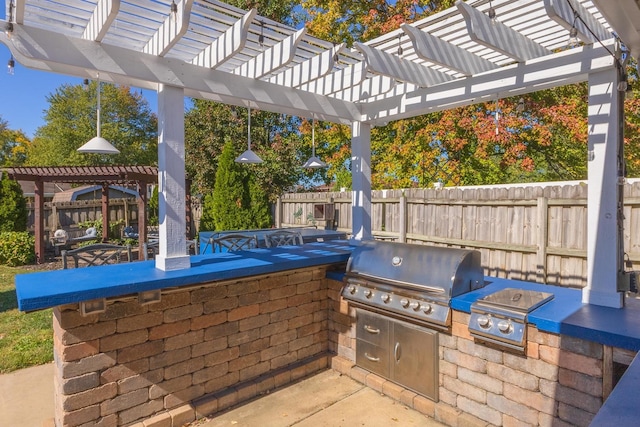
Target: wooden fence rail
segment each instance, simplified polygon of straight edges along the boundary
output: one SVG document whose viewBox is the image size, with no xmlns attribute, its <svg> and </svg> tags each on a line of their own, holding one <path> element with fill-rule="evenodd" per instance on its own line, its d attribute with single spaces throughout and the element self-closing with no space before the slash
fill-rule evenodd
<svg viewBox="0 0 640 427">
<path fill-rule="evenodd" d="M 587 186 L 583 183 L 566 183 L 562 185 L 536 184 L 519 186 L 392 190 L 373 191 L 371 213 L 372 231 L 375 238 L 420 244 L 472 248 L 480 250 L 485 271 L 488 275 L 573 287 L 586 286 L 587 210 Z M 276 226 L 289 226 L 308 224 L 324 227 L 329 222 L 313 220 L 314 205 L 328 203 L 333 204 L 337 216 L 335 224 L 339 230 L 351 232 L 351 192 L 333 192 L 329 193 L 299 193 L 285 194 L 279 199 L 276 209 Z M 640 268 L 640 182 L 624 184 L 624 245 L 626 256 L 636 269 Z"/>
</svg>

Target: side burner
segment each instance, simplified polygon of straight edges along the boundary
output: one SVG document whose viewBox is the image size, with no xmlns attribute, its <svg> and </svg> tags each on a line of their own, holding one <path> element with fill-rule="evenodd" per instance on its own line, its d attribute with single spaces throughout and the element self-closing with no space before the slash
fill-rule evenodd
<svg viewBox="0 0 640 427">
<path fill-rule="evenodd" d="M 554 298 L 552 293 L 512 288 L 506 288 L 486 296 L 473 303 L 471 307 L 471 314 L 468 327 L 471 335 L 481 340 L 519 351 L 524 352 L 526 345 L 526 336 L 527 316 L 531 312 Z"/>
</svg>

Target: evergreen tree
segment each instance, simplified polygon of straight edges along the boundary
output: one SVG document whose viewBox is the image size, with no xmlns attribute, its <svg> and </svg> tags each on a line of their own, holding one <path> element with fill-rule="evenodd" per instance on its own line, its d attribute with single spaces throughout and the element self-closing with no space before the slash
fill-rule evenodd
<svg viewBox="0 0 640 427">
<path fill-rule="evenodd" d="M 253 228 L 253 222 L 251 216 L 251 198 L 248 186 L 248 177 L 245 171 L 240 164 L 235 163 L 235 151 L 232 142 L 228 141 L 225 145 L 219 158 L 219 162 L 216 174 L 212 205 L 213 209 L 212 217 L 213 219 L 215 230 L 219 231 L 228 230 L 236 230 Z"/>
<path fill-rule="evenodd" d="M 6 231 L 10 232 L 13 231 L 17 232 L 26 231 L 27 227 L 27 208 L 25 199 L 21 188 L 17 181 L 9 179 L 6 173 L 2 173 L 0 181 L 0 232 Z"/>
<path fill-rule="evenodd" d="M 257 180 L 253 175 L 249 175 L 249 186 L 251 201 L 251 215 L 253 222 L 254 228 L 269 228 L 272 224 L 271 211 L 268 196 Z"/>
</svg>

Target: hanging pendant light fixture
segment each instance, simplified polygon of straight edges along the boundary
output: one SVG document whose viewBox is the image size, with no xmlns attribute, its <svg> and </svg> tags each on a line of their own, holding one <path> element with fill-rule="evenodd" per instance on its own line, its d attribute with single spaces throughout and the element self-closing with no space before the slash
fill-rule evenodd
<svg viewBox="0 0 640 427">
<path fill-rule="evenodd" d="M 264 161 L 260 157 L 251 150 L 251 111 L 249 106 L 248 109 L 248 149 L 235 159 L 235 162 L 240 163 L 261 163 Z"/>
<path fill-rule="evenodd" d="M 327 164 L 318 158 L 315 154 L 315 114 L 312 121 L 312 155 L 303 166 L 305 168 L 322 168 L 327 167 Z"/>
<path fill-rule="evenodd" d="M 101 122 L 100 118 L 101 102 L 101 85 L 98 74 L 97 85 L 97 106 L 96 110 L 97 122 L 97 136 L 93 138 L 82 146 L 76 150 L 79 152 L 84 153 L 107 154 L 118 154 L 121 152 L 108 141 L 100 136 L 101 134 Z"/>
</svg>

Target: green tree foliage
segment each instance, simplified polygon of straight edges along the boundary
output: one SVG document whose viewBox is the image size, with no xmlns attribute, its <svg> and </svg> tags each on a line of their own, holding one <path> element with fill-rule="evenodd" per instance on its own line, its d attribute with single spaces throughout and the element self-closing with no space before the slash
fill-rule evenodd
<svg viewBox="0 0 640 427">
<path fill-rule="evenodd" d="M 148 207 L 149 225 L 155 226 L 159 224 L 159 205 L 158 186 L 156 185 L 153 189 L 151 197 L 148 202 Z"/>
<path fill-rule="evenodd" d="M 236 154 L 232 143 L 228 142 L 224 147 L 218 165 L 212 203 L 212 211 L 207 215 L 213 219 L 214 227 L 216 231 L 245 229 L 254 228 L 251 206 L 251 196 L 249 188 L 249 176 L 246 170 L 239 164 L 234 161 Z"/>
<path fill-rule="evenodd" d="M 17 232 L 26 231 L 27 225 L 27 210 L 26 201 L 21 188 L 17 181 L 9 179 L 6 173 L 2 173 L 0 181 L 0 231 L 11 232 Z"/>
<path fill-rule="evenodd" d="M 139 92 L 132 91 L 126 86 L 117 86 L 105 83 L 101 83 L 101 135 L 113 144 L 121 153 L 117 155 L 81 154 L 76 150 L 97 134 L 97 120 L 96 111 L 97 103 L 96 82 L 94 81 L 85 89 L 83 85 L 63 85 L 46 98 L 50 105 L 45 114 L 46 124 L 38 129 L 28 152 L 27 164 L 40 166 L 126 164 L 149 165 L 155 164 L 157 156 L 157 118 L 151 111 L 147 102 Z"/>
<path fill-rule="evenodd" d="M 27 152 L 30 142 L 26 135 L 22 131 L 9 129 L 7 122 L 0 117 L 0 166 L 17 166 L 21 165 L 25 162 Z"/>
<path fill-rule="evenodd" d="M 194 100 L 192 106 L 185 116 L 185 152 L 187 173 L 192 179 L 192 192 L 202 194 L 208 194 L 214 186 L 219 160 L 226 141 L 232 143 L 235 153 L 239 154 L 247 148 L 247 109 L 233 107 L 205 100 Z M 274 201 L 278 195 L 292 188 L 299 180 L 302 175 L 301 162 L 297 149 L 300 139 L 298 130 L 299 120 L 278 114 L 251 110 L 251 148 L 265 161 L 261 164 L 241 167 L 250 167 L 259 185 L 266 193 L 270 201 Z"/>
</svg>

